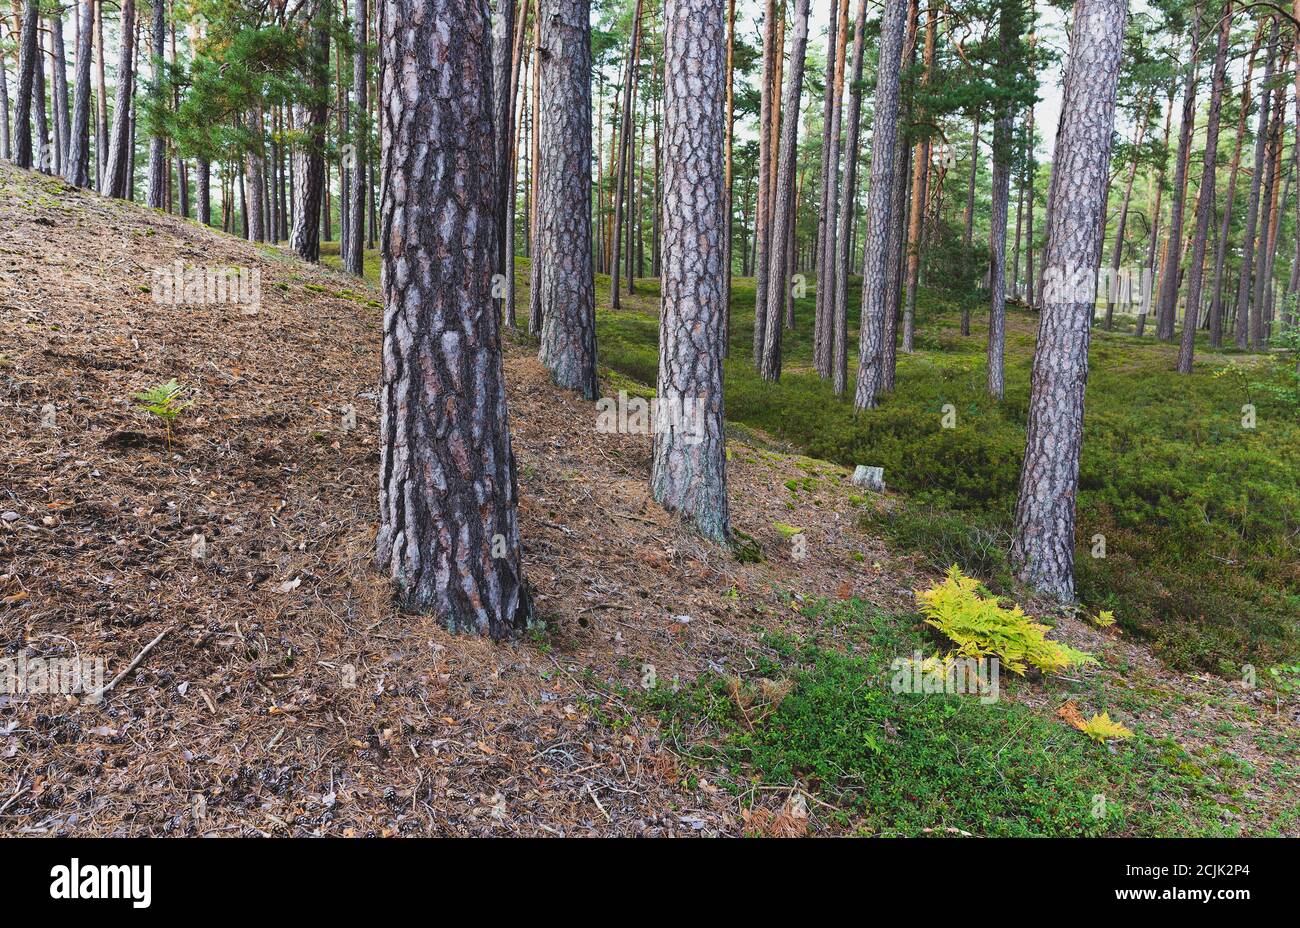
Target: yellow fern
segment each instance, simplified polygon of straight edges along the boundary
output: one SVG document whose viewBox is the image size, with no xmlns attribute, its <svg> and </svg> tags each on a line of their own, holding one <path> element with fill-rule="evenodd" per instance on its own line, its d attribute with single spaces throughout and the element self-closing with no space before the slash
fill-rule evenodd
<svg viewBox="0 0 1300 928">
<path fill-rule="evenodd" d="M 1105 711 L 1099 715 L 1095 715 L 1085 723 L 1076 726 L 1089 737 L 1100 743 L 1109 738 L 1125 739 L 1133 737 L 1133 732 L 1120 723 L 1112 721 Z"/>
</svg>

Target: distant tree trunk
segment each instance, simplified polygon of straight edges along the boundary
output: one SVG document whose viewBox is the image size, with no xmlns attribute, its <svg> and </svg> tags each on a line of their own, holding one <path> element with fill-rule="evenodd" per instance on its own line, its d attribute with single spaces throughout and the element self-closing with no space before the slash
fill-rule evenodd
<svg viewBox="0 0 1300 928">
<path fill-rule="evenodd" d="M 523 0 L 517 15 L 512 47 L 510 88 L 511 102 L 511 132 L 508 153 L 507 175 L 505 181 L 506 213 L 505 236 L 505 297 L 505 322 L 512 329 L 517 328 L 515 235 L 518 163 L 519 155 L 518 139 L 522 136 L 522 107 L 518 101 L 523 65 L 524 36 L 528 18 L 528 1 Z"/>
<path fill-rule="evenodd" d="M 352 0 L 352 38 L 353 42 L 351 104 L 352 147 L 351 170 L 354 188 L 348 202 L 349 214 L 346 220 L 348 248 L 345 270 L 360 277 L 364 272 L 365 231 L 364 223 L 367 200 L 365 184 L 369 134 L 367 92 L 366 26 L 368 15 L 366 0 Z M 504 0 L 508 8 L 514 0 Z"/>
<path fill-rule="evenodd" d="M 65 176 L 70 146 L 70 127 L 69 98 L 67 82 L 67 69 L 62 16 L 62 11 L 48 19 L 51 40 L 52 106 L 57 143 L 54 154 L 54 169 L 57 174 Z"/>
<path fill-rule="evenodd" d="M 900 60 L 900 94 L 897 151 L 891 188 L 890 222 L 887 249 L 885 281 L 886 302 L 882 338 L 882 357 L 877 384 L 879 393 L 891 392 L 895 383 L 899 321 L 901 316 L 902 290 L 905 277 L 908 191 L 911 174 L 911 149 L 907 145 L 907 131 L 912 127 L 912 100 L 914 87 L 901 85 L 901 74 L 914 67 L 919 23 L 919 0 L 910 0 Z"/>
<path fill-rule="evenodd" d="M 93 25 L 93 0 L 81 0 L 78 13 L 76 65 L 74 101 L 70 130 L 70 145 L 66 168 L 65 179 L 71 184 L 81 187 L 89 186 L 89 136 L 91 53 Z"/>
<path fill-rule="evenodd" d="M 597 397 L 596 349 L 591 214 L 591 69 L 589 0 L 553 0 L 541 24 L 540 72 L 541 102 L 539 115 L 540 154 L 537 251 L 542 265 L 540 284 L 542 327 L 539 357 L 559 386 L 579 392 L 590 401 Z"/>
<path fill-rule="evenodd" d="M 859 357 L 854 407 L 859 410 L 875 407 L 881 383 L 887 298 L 886 275 L 888 232 L 892 221 L 892 188 L 898 144 L 899 71 L 888 63 L 900 61 L 903 32 L 908 10 L 908 0 L 885 0 L 881 23 L 879 60 L 886 64 L 878 70 L 877 78 L 870 179 L 867 203 Z"/>
<path fill-rule="evenodd" d="M 759 181 L 755 219 L 754 272 L 755 280 L 755 310 L 753 340 L 753 358 L 756 365 L 761 365 L 766 326 L 767 276 L 768 265 L 771 176 L 771 166 L 773 161 L 774 111 L 781 89 L 775 75 L 783 52 L 777 39 L 777 22 L 781 16 L 776 0 L 765 0 L 763 24 L 763 54 L 760 90 L 759 147 L 758 169 Z"/>
<path fill-rule="evenodd" d="M 1111 264 L 1112 281 L 1117 280 L 1122 261 L 1125 236 L 1130 203 L 1140 157 L 1140 151 L 1150 113 L 1153 98 L 1149 98 L 1135 136 L 1134 149 L 1117 223 L 1116 235 Z M 1109 331 L 1113 329 L 1114 295 L 1112 287 L 1107 294 L 1104 326 Z"/>
<path fill-rule="evenodd" d="M 1161 204 L 1165 177 L 1174 98 L 1174 87 L 1170 85 L 1165 108 L 1166 115 L 1161 149 L 1165 154 L 1156 178 L 1154 204 L 1151 210 L 1150 223 L 1150 231 L 1145 269 L 1151 273 L 1153 287 L 1156 262 L 1156 251 L 1159 235 L 1161 216 Z M 1139 337 L 1143 336 L 1152 296 L 1150 286 L 1144 290 L 1135 328 L 1135 335 Z"/>
<path fill-rule="evenodd" d="M 724 543 L 729 535 L 723 396 L 722 355 L 725 236 L 724 125 L 716 103 L 722 96 L 725 65 L 721 3 L 716 0 L 665 0 L 664 128 L 667 157 L 664 164 L 662 310 L 660 316 L 660 357 L 657 389 L 659 416 L 655 424 L 650 486 L 653 497 L 670 512 L 678 513 L 705 537 Z"/>
<path fill-rule="evenodd" d="M 1257 225 L 1259 219 L 1261 184 L 1265 166 L 1265 155 L 1272 97 L 1271 86 L 1277 53 L 1278 31 L 1277 22 L 1275 18 L 1271 22 L 1262 85 L 1263 91 L 1258 118 L 1254 164 L 1248 203 L 1246 223 L 1241 246 L 1242 260 L 1236 301 L 1234 335 L 1237 349 L 1245 349 L 1249 346 L 1250 324 L 1250 300 Z"/>
<path fill-rule="evenodd" d="M 39 22 L 39 0 L 25 0 L 19 41 L 19 54 L 14 131 L 15 141 L 15 163 L 23 169 L 33 167 L 32 118 L 36 71 L 40 67 Z M 124 0 L 129 4 L 133 0 Z"/>
<path fill-rule="evenodd" d="M 1034 108 L 1032 104 L 1028 109 L 1026 120 L 1026 140 L 1024 185 L 1026 192 L 1026 302 L 1031 308 L 1035 305 L 1035 252 L 1034 229 L 1036 173 L 1034 123 Z M 962 334 L 969 335 L 969 309 L 963 319 L 965 327 Z"/>
<path fill-rule="evenodd" d="M 866 0 L 859 0 L 855 22 L 852 75 L 850 81 L 850 100 L 847 118 L 847 134 L 844 148 L 846 155 L 838 212 L 839 230 L 835 237 L 836 254 L 835 259 L 837 281 L 832 329 L 832 382 L 835 395 L 842 395 L 847 387 L 847 312 L 851 235 L 854 217 L 857 180 L 858 144 L 861 118 L 863 53 L 866 12 Z"/>
<path fill-rule="evenodd" d="M 971 154 L 971 160 L 968 180 L 966 204 L 964 214 L 963 244 L 968 248 L 972 246 L 976 186 L 978 171 L 980 118 L 980 114 L 977 109 L 973 115 Z M 970 334 L 967 330 L 962 334 Z"/>
<path fill-rule="evenodd" d="M 13 155 L 10 127 L 11 112 L 8 85 L 6 56 L 4 46 L 0 44 L 0 155 L 6 159 L 12 159 Z"/>
<path fill-rule="evenodd" d="M 382 0 L 382 105 L 394 118 L 384 134 L 384 163 L 382 252 L 385 313 L 380 394 L 381 479 L 377 563 L 391 578 L 399 608 L 434 614 L 449 629 L 504 639 L 522 633 L 532 617 L 531 597 L 524 577 L 517 517 L 515 464 L 510 441 L 499 335 L 490 286 L 496 259 L 496 185 L 489 26 L 485 4 L 463 0 Z M 462 67 L 438 67 L 449 60 Z"/>
<path fill-rule="evenodd" d="M 1262 27 L 1257 33 L 1251 49 L 1245 72 L 1233 156 L 1230 164 L 1228 186 L 1216 244 L 1215 269 L 1210 311 L 1210 346 L 1215 349 L 1222 347 L 1224 322 L 1224 306 L 1223 295 L 1225 279 L 1225 270 L 1240 162 L 1252 95 L 1251 88 L 1254 66 L 1262 34 Z"/>
<path fill-rule="evenodd" d="M 992 200 L 990 218 L 990 310 L 987 351 L 987 384 L 990 395 L 1002 400 L 1005 390 L 1004 356 L 1005 352 L 1006 243 L 1011 170 L 1013 158 L 1013 110 L 1010 102 L 1005 100 L 995 118 L 992 151 Z M 1019 0 L 1004 0 L 999 11 L 999 58 L 1003 59 L 1003 68 L 1008 67 L 1013 55 L 1013 47 L 1019 36 L 1023 18 Z"/>
<path fill-rule="evenodd" d="M 134 77 L 133 67 L 134 55 L 134 0 L 123 0 L 122 11 L 121 43 L 117 75 L 117 82 L 111 134 L 111 143 L 105 171 L 104 194 L 111 197 L 126 199 L 132 188 L 130 150 L 132 146 L 131 118 Z"/>
<path fill-rule="evenodd" d="M 623 92 L 622 123 L 618 143 L 619 147 L 618 164 L 615 180 L 614 202 L 613 245 L 610 298 L 612 309 L 620 309 L 620 263 L 622 255 L 623 225 L 626 191 L 630 197 L 631 179 L 632 136 L 635 124 L 633 116 L 633 89 L 639 52 L 642 6 L 642 0 L 637 0 L 634 10 L 628 56 L 625 69 Z"/>
<path fill-rule="evenodd" d="M 198 158 L 197 163 L 196 179 L 197 191 L 197 219 L 203 224 L 208 226 L 212 225 L 210 198 L 210 161 L 205 158 Z"/>
<path fill-rule="evenodd" d="M 1272 116 L 1266 144 L 1266 157 L 1264 173 L 1264 188 L 1260 204 L 1259 237 L 1255 259 L 1255 289 L 1250 311 L 1250 347 L 1257 352 L 1263 350 L 1267 339 L 1265 329 L 1267 291 L 1271 283 L 1275 217 L 1277 212 L 1275 201 L 1277 195 L 1281 162 L 1281 133 L 1284 120 L 1285 84 L 1280 84 L 1273 90 Z"/>
<path fill-rule="evenodd" d="M 770 240 L 772 245 L 768 274 L 764 341 L 760 366 L 760 375 L 769 382 L 780 379 L 783 322 L 782 311 L 786 299 L 787 267 L 790 253 L 789 230 L 794 221 L 795 198 L 794 193 L 797 153 L 798 118 L 808 32 L 809 0 L 794 0 L 790 74 L 785 86 L 777 181 L 772 196 L 775 206 Z"/>
<path fill-rule="evenodd" d="M 245 169 L 247 181 L 249 205 L 248 237 L 250 241 L 261 242 L 266 240 L 265 207 L 265 182 L 264 123 L 260 105 L 256 104 L 248 112 L 248 120 L 253 147 L 247 152 Z M 163 165 L 165 171 L 165 159 Z"/>
<path fill-rule="evenodd" d="M 1021 473 L 1011 557 L 1017 578 L 1037 591 L 1067 602 L 1074 599 L 1075 502 L 1077 493 L 1092 305 L 1076 288 L 1068 286 L 1078 268 L 1096 268 L 1101 252 L 1100 217 L 1103 213 L 1127 0 L 1077 0 L 1074 9 L 1070 61 L 1063 95 L 1061 131 L 1057 137 L 1052 166 L 1060 176 L 1045 260 L 1048 270 L 1032 374 L 1025 458 Z"/>
<path fill-rule="evenodd" d="M 1199 46 L 1202 4 L 1198 2 L 1192 16 L 1191 57 L 1184 80 L 1183 103 L 1178 151 L 1175 166 L 1174 185 L 1165 262 L 1160 281 L 1160 298 L 1157 308 L 1157 338 L 1167 342 L 1173 339 L 1180 277 L 1180 263 L 1190 150 L 1196 111 L 1196 93 L 1199 64 Z"/>
<path fill-rule="evenodd" d="M 726 244 L 724 257 L 723 304 L 724 317 L 721 352 L 724 358 L 728 356 L 731 331 L 731 299 L 733 266 L 734 212 L 733 208 L 734 190 L 734 160 L 733 156 L 735 127 L 734 83 L 735 21 L 735 0 L 728 0 L 727 31 L 727 52 L 725 94 L 726 101 L 725 114 L 725 202 L 724 207 Z"/>
<path fill-rule="evenodd" d="M 46 96 L 46 85 L 44 65 L 44 50 L 39 34 L 39 22 L 38 20 L 37 51 L 37 59 L 34 66 L 33 83 L 33 114 L 36 143 L 34 154 L 34 166 L 43 173 L 51 174 L 52 152 L 50 147 L 49 130 L 47 119 Z"/>
<path fill-rule="evenodd" d="M 928 131 L 914 147 L 911 183 L 911 209 L 908 230 L 906 259 L 907 267 L 906 295 L 903 311 L 902 351 L 913 354 L 915 337 L 915 307 L 919 279 L 922 225 L 927 200 L 930 165 L 931 141 Z M 925 40 L 923 60 L 924 71 L 923 84 L 928 88 L 933 80 L 937 11 L 932 1 L 927 8 Z"/>
<path fill-rule="evenodd" d="M 321 0 L 315 0 L 308 7 L 309 52 L 306 78 L 310 89 L 310 97 L 302 109 L 301 128 L 305 131 L 302 146 L 296 154 L 296 193 L 291 244 L 294 251 L 307 261 L 317 263 L 320 256 L 320 231 L 326 174 L 324 147 L 329 98 L 328 86 L 330 19 Z"/>
<path fill-rule="evenodd" d="M 1207 117 L 1205 150 L 1200 190 L 1202 194 L 1198 200 L 1192 257 L 1187 270 L 1190 276 L 1177 369 L 1180 373 L 1192 373 L 1195 337 L 1199 319 L 1208 231 L 1213 213 L 1220 116 L 1230 35 L 1232 3 L 1228 1 L 1219 27 L 1218 44 L 1212 72 L 1210 101 Z"/>
</svg>

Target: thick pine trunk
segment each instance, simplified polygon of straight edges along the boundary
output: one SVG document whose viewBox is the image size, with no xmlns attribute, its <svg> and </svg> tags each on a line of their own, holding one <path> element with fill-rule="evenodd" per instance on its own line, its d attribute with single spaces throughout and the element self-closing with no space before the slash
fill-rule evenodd
<svg viewBox="0 0 1300 928">
<path fill-rule="evenodd" d="M 71 120 L 69 153 L 66 166 L 65 179 L 75 186 L 86 187 L 90 184 L 89 167 L 89 141 L 91 54 L 93 26 L 93 0 L 81 0 L 78 10 L 78 22 L 74 100 Z"/>
<path fill-rule="evenodd" d="M 1025 458 L 1022 468 L 1011 557 L 1018 579 L 1040 592 L 1066 602 L 1074 599 L 1075 502 L 1077 493 L 1088 354 L 1093 306 L 1088 287 L 1079 285 L 1097 266 L 1101 252 L 1100 218 L 1104 211 L 1119 68 L 1127 0 L 1078 0 L 1074 7 L 1070 64 L 1063 96 L 1062 126 L 1056 141 L 1053 163 L 1058 179 L 1047 252 L 1044 257 L 1046 286 L 1033 366 Z"/>
<path fill-rule="evenodd" d="M 729 536 L 722 370 L 725 260 L 724 116 L 717 107 L 725 74 L 722 9 L 718 0 L 666 0 L 665 7 L 664 162 L 662 286 L 658 404 L 650 485 L 654 498 L 668 510 L 679 514 L 706 537 L 723 543 Z"/>
<path fill-rule="evenodd" d="M 134 75 L 133 71 L 134 53 L 134 0 L 123 0 L 121 26 L 121 41 L 109 152 L 105 168 L 103 194 L 124 200 L 131 191 L 132 143 L 131 118 Z"/>
<path fill-rule="evenodd" d="M 256 105 L 248 112 L 248 120 L 253 147 L 246 153 L 245 164 L 248 192 L 248 239 L 258 243 L 267 239 L 265 215 L 266 211 L 265 181 L 264 122 L 260 106 Z"/>
<path fill-rule="evenodd" d="M 857 410 L 875 408 L 882 381 L 881 373 L 884 356 L 885 318 L 888 301 L 886 287 L 889 228 L 894 221 L 892 189 L 898 151 L 899 71 L 889 63 L 901 60 L 903 32 L 908 12 L 908 0 L 886 0 L 882 15 L 879 60 L 886 63 L 878 72 L 877 78 L 870 179 L 866 208 L 866 229 L 864 236 L 863 287 L 858 366 L 854 405 Z"/>
<path fill-rule="evenodd" d="M 770 238 L 771 248 L 766 288 L 767 292 L 764 337 L 759 370 L 762 377 L 770 382 L 780 379 L 783 320 L 790 249 L 790 231 L 794 220 L 798 117 L 808 33 L 809 0 L 795 0 L 791 46 L 791 70 L 785 89 L 782 110 L 786 117 L 782 121 L 776 185 L 772 195 L 775 207 Z"/>
<path fill-rule="evenodd" d="M 1213 211 L 1220 116 L 1231 27 L 1231 4 L 1229 1 L 1219 29 L 1217 50 L 1212 72 L 1211 93 L 1207 117 L 1205 151 L 1195 224 L 1193 251 L 1188 269 L 1189 279 L 1181 342 L 1177 366 L 1178 372 L 1190 374 L 1192 370 L 1195 340 L 1199 319 L 1208 233 Z"/>
<path fill-rule="evenodd" d="M 385 112 L 382 229 L 384 320 L 380 398 L 380 520 L 376 545 L 378 565 L 391 577 L 399 608 L 434 614 L 449 629 L 506 638 L 524 632 L 533 612 L 524 576 L 517 518 L 515 467 L 510 443 L 499 336 L 490 282 L 496 259 L 496 203 L 489 21 L 483 0 L 382 0 L 383 70 L 380 93 Z"/>
<path fill-rule="evenodd" d="M 598 397 L 591 218 L 591 69 L 589 0 L 552 0 L 541 18 L 539 141 L 540 150 L 537 249 L 541 270 L 538 283 L 542 318 L 540 359 L 559 386 L 579 392 L 590 401 Z"/>
<path fill-rule="evenodd" d="M 30 169 L 33 165 L 32 120 L 36 73 L 40 65 L 38 34 L 39 28 L 39 0 L 26 0 L 23 10 L 22 27 L 19 37 L 19 57 L 14 124 L 14 161 L 20 167 Z M 129 4 L 133 0 L 124 0 Z"/>
<path fill-rule="evenodd" d="M 70 128 L 69 95 L 67 83 L 67 68 L 62 16 L 62 11 L 48 19 L 51 42 L 52 104 L 51 108 L 54 119 L 56 142 L 54 157 L 54 171 L 60 175 L 66 175 L 70 145 Z"/>
</svg>

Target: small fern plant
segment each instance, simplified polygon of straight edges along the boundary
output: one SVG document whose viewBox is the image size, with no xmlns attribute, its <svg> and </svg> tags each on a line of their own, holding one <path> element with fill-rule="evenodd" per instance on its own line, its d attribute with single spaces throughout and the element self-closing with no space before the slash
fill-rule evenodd
<svg viewBox="0 0 1300 928">
<path fill-rule="evenodd" d="M 944 581 L 930 589 L 915 593 L 926 623 L 936 628 L 954 642 L 958 656 L 972 658 L 997 656 L 1005 667 L 1022 676 L 1030 665 L 1045 673 L 1062 671 L 1073 665 L 1096 661 L 1091 655 L 1047 638 L 1048 626 L 1033 622 L 1018 605 L 1005 609 L 993 598 L 979 595 L 979 580 L 965 576 L 955 564 L 950 568 Z"/>
<path fill-rule="evenodd" d="M 193 401 L 184 399 L 187 389 L 173 378 L 165 383 L 132 395 L 139 409 L 159 418 L 164 426 L 167 445 L 171 447 L 172 432 L 173 424 L 183 410 L 193 405 Z"/>
</svg>

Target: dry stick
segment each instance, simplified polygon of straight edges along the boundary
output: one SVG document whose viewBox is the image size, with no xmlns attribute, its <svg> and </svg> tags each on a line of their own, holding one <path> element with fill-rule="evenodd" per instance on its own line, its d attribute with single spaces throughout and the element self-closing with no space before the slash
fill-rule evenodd
<svg viewBox="0 0 1300 928">
<path fill-rule="evenodd" d="M 93 693 L 87 700 L 92 703 L 96 703 L 102 700 L 103 696 L 114 689 L 117 684 L 138 667 L 141 662 L 150 652 L 175 626 L 168 626 L 146 645 L 141 650 L 129 664 L 111 681 L 106 685 Z"/>
</svg>

